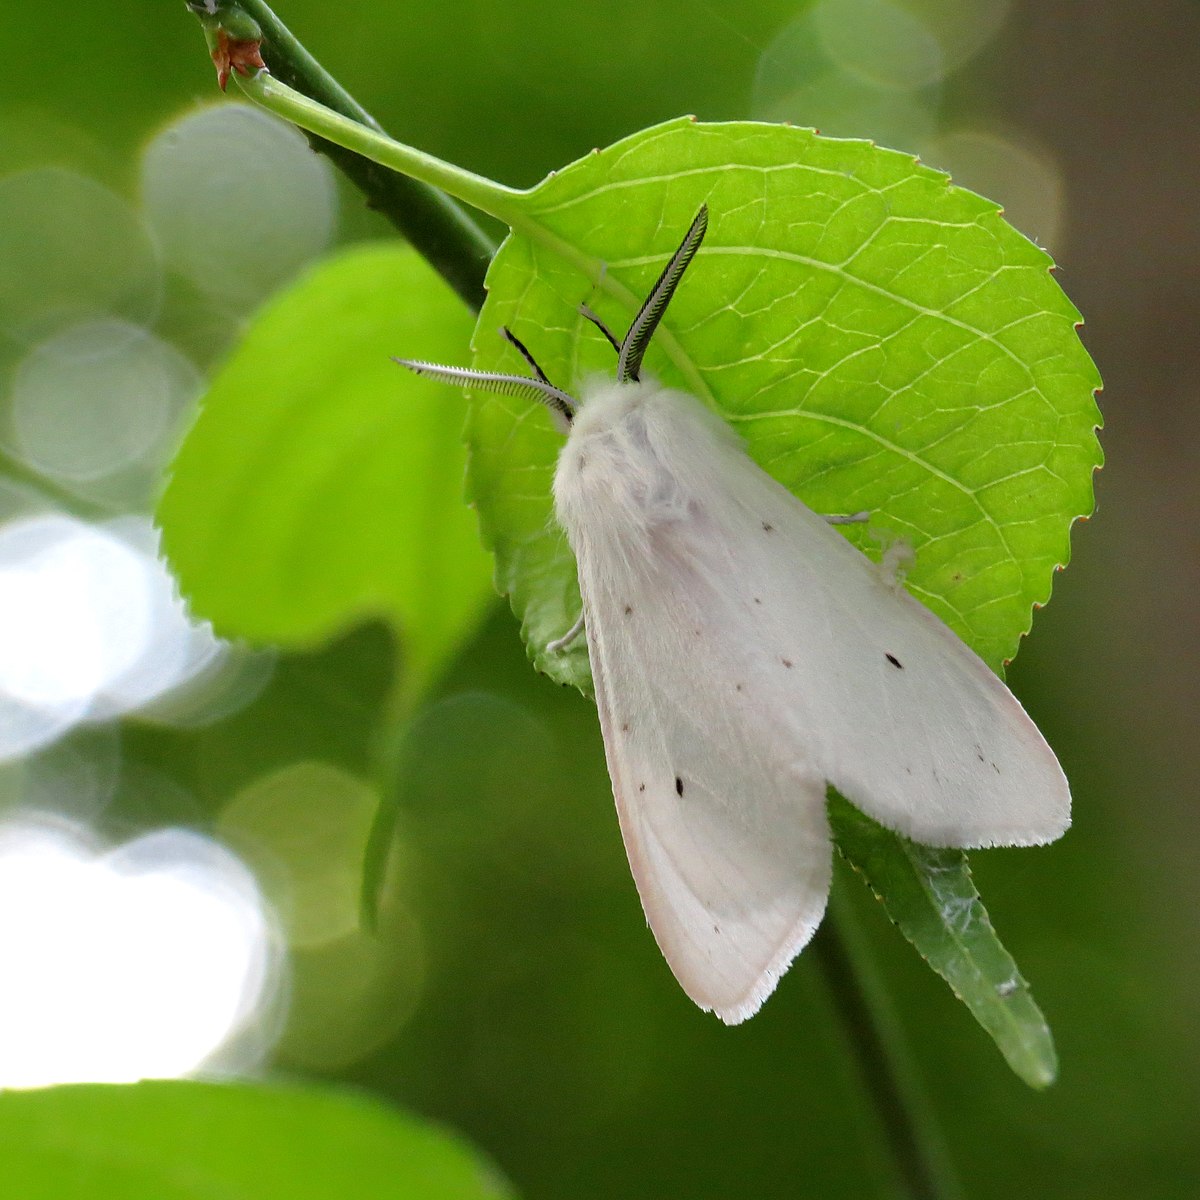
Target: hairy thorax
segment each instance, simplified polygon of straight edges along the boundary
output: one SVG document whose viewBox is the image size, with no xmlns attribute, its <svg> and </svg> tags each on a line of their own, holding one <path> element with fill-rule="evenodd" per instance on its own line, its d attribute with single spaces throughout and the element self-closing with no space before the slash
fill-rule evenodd
<svg viewBox="0 0 1200 1200">
<path fill-rule="evenodd" d="M 584 388 L 583 401 L 558 462 L 553 486 L 557 517 L 574 545 L 577 532 L 589 523 L 606 522 L 620 535 L 640 541 L 661 527 L 694 518 L 696 497 L 704 494 L 704 481 L 732 449 L 740 455 L 736 435 L 695 397 L 663 387 L 653 380 L 624 384 L 608 381 Z"/>
</svg>

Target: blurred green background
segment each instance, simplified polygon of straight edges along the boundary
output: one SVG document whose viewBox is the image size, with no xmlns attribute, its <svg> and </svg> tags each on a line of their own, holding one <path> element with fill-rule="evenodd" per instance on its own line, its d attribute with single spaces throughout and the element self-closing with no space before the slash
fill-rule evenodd
<svg viewBox="0 0 1200 1200">
<path fill-rule="evenodd" d="M 224 647 L 185 623 L 153 567 L 149 514 L 168 460 L 211 373 L 270 294 L 339 244 L 392 238 L 391 229 L 292 134 L 219 100 L 198 28 L 181 3 L 78 2 L 0 11 L 0 568 L 10 588 L 0 605 L 10 681 L 34 616 L 72 622 L 58 652 L 109 684 L 88 691 L 64 666 L 34 709 L 1 695 L 0 968 L 10 1000 L 0 1013 L 0 1087 L 205 1069 L 351 1084 L 460 1131 L 527 1197 L 886 1196 L 894 1187 L 876 1116 L 817 965 L 803 955 L 756 1019 L 731 1031 L 693 1008 L 673 981 L 646 929 L 620 844 L 593 706 L 532 674 L 506 606 L 482 594 L 470 633 L 426 695 L 409 740 L 397 839 L 377 936 L 358 929 L 358 874 L 371 813 L 373 740 L 407 656 L 382 623 L 366 623 L 300 653 Z M 513 185 L 527 185 L 590 149 L 672 115 L 784 120 L 908 149 L 1006 206 L 1010 221 L 1053 253 L 1105 380 L 1106 456 L 1096 520 L 1076 528 L 1073 560 L 1010 672 L 1010 682 L 1056 749 L 1074 788 L 1075 826 L 1058 845 L 972 855 L 981 894 L 1056 1032 L 1062 1078 L 1044 1094 L 1031 1093 L 851 878 L 837 881 L 853 900 L 966 1195 L 1191 1198 L 1199 1192 L 1200 995 L 1198 845 L 1197 384 L 1200 5 L 1174 0 L 1147 3 L 910 0 L 562 5 L 449 0 L 434 7 L 288 0 L 279 15 L 395 137 Z M 171 864 L 173 887 L 208 870 L 254 961 L 204 1013 L 185 1014 L 176 991 L 138 992 L 137 961 L 174 948 L 183 980 L 214 974 L 223 951 L 186 927 L 149 929 L 128 960 L 90 963 L 106 984 L 93 995 L 67 957 L 156 907 L 150 892 L 93 908 L 86 939 L 63 897 L 101 859 L 134 878 Z M 120 1066 L 119 1039 L 165 1008 L 192 1031 L 194 1055 Z M 154 634 L 145 647 L 123 644 L 132 617 L 119 580 L 133 573 Z M 72 993 L 54 1015 L 76 1038 L 30 1033 L 50 980 Z M 57 565 L 45 592 L 18 571 L 33 529 Z M 53 914 L 23 939 L 10 931 L 32 911 Z"/>
</svg>

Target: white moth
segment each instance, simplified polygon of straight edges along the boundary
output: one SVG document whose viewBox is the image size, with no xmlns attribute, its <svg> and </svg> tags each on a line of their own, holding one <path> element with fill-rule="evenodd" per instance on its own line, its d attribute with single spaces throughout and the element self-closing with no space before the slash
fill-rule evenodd
<svg viewBox="0 0 1200 1200">
<path fill-rule="evenodd" d="M 1053 753 L 1011 692 L 962 641 L 883 570 L 754 463 L 729 427 L 694 397 L 639 376 L 647 344 L 707 228 L 703 207 L 625 336 L 620 342 L 585 308 L 619 354 L 617 378 L 585 385 L 581 404 L 549 382 L 522 345 L 504 331 L 531 364 L 536 379 L 404 361 L 415 372 L 547 403 L 568 432 L 554 478 L 554 509 L 577 560 L 587 642 L 605 750 L 624 842 L 648 923 L 673 973 L 692 1000 L 730 1024 L 755 1013 L 823 918 L 833 858 L 825 804 L 829 784 L 879 823 L 926 844 L 959 847 L 1036 844 L 1057 838 L 1069 825 L 1069 788 Z"/>
</svg>

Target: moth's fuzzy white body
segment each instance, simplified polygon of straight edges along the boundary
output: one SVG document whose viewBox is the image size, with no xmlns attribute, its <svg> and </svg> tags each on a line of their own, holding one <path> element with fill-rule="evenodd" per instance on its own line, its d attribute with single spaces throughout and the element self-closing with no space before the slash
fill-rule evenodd
<svg viewBox="0 0 1200 1200">
<path fill-rule="evenodd" d="M 692 396 L 647 382 L 590 384 L 559 458 L 554 484 L 555 511 L 575 554 L 597 704 L 622 833 L 646 916 L 664 956 L 690 998 L 731 1024 L 752 1016 L 814 932 L 824 912 L 831 876 L 831 846 L 825 808 L 827 783 L 878 821 L 923 843 L 964 847 L 1043 843 L 1060 835 L 1069 823 L 1070 793 L 1056 758 L 1010 691 L 956 635 L 838 533 L 753 463 L 730 428 Z"/>
</svg>

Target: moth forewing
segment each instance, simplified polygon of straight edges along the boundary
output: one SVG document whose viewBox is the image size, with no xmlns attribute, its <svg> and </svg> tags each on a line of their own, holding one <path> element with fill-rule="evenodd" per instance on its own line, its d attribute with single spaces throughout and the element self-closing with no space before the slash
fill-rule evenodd
<svg viewBox="0 0 1200 1200">
<path fill-rule="evenodd" d="M 656 433 L 634 414 L 607 430 L 601 420 L 605 406 L 623 412 L 629 395 L 612 391 L 586 398 L 580 417 L 592 406 L 592 421 L 582 425 L 572 454 L 564 453 L 556 478 L 557 508 L 577 557 L 594 687 L 622 833 L 647 920 L 674 974 L 693 1001 L 731 1023 L 752 1015 L 817 927 L 826 904 L 831 860 L 822 778 L 799 762 L 785 763 L 743 733 L 756 719 L 751 675 L 741 690 L 713 691 L 713 673 L 729 674 L 721 628 L 741 618 L 739 599 L 727 587 L 714 595 L 712 562 L 702 523 L 688 523 L 688 486 L 658 463 L 650 449 Z M 610 515 L 601 521 L 586 518 L 600 502 Z"/>
</svg>

